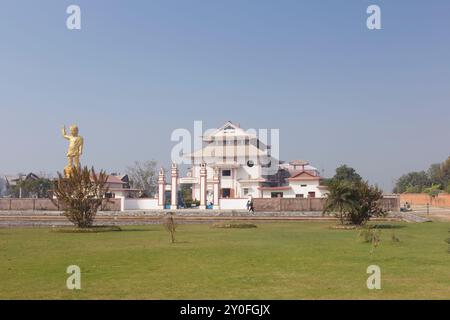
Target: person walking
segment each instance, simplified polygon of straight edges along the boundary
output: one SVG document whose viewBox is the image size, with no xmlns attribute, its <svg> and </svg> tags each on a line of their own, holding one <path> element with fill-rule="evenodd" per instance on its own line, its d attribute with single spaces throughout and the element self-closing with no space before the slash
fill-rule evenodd
<svg viewBox="0 0 450 320">
<path fill-rule="evenodd" d="M 250 211 L 253 215 L 254 213 L 254 206 L 253 199 L 250 199 L 249 202 L 249 213 Z"/>
</svg>

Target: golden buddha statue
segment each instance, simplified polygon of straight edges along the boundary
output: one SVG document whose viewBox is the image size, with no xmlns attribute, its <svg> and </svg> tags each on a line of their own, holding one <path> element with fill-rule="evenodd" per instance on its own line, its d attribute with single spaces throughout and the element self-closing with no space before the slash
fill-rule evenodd
<svg viewBox="0 0 450 320">
<path fill-rule="evenodd" d="M 78 135 L 79 131 L 78 127 L 75 125 L 71 125 L 69 131 L 70 129 L 70 135 L 67 135 L 65 125 L 62 129 L 62 134 L 65 139 L 69 140 L 69 146 L 67 154 L 68 164 L 64 169 L 65 177 L 69 177 L 71 172 L 74 167 L 79 169 L 80 165 L 80 156 L 82 155 L 83 149 L 84 141 L 82 137 Z"/>
</svg>

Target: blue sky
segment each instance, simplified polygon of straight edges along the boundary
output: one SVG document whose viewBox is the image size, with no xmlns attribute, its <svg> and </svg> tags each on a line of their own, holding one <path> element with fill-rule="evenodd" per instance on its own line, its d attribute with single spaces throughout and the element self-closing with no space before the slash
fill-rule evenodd
<svg viewBox="0 0 450 320">
<path fill-rule="evenodd" d="M 217 127 L 229 119 L 246 128 L 280 128 L 281 159 L 308 159 L 329 177 L 341 163 L 351 165 L 366 178 L 387 190 L 391 189 L 395 178 L 408 171 L 426 169 L 430 164 L 444 160 L 450 153 L 450 1 L 417 1 L 347 0 L 343 1 L 255 0 L 202 1 L 198 0 L 108 1 L 44 1 L 2 0 L 0 8 L 0 173 L 36 171 L 54 173 L 65 166 L 66 141 L 60 136 L 60 125 L 78 123 L 86 145 L 82 163 L 115 172 L 122 171 L 136 160 L 155 159 L 167 166 L 174 143 L 170 141 L 170 133 L 177 128 L 193 129 L 193 120 L 203 120 L 206 128 Z M 69 31 L 66 27 L 66 7 L 71 4 L 80 5 L 82 13 L 82 31 Z M 371 4 L 380 5 L 382 12 L 382 30 L 371 31 L 366 28 L 366 7 Z"/>
</svg>

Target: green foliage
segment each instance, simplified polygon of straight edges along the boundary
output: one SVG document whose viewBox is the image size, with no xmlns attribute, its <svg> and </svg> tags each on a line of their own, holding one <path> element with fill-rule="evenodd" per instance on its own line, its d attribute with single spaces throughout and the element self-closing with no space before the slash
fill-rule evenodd
<svg viewBox="0 0 450 320">
<path fill-rule="evenodd" d="M 329 186 L 329 193 L 326 200 L 323 212 L 323 214 L 334 214 L 340 219 L 341 223 L 348 223 L 356 225 L 364 225 L 371 217 L 378 216 L 384 216 L 385 212 L 382 208 L 380 200 L 382 199 L 382 191 L 376 186 L 370 186 L 368 182 L 358 181 L 352 183 L 348 181 L 333 181 Z"/>
<path fill-rule="evenodd" d="M 406 188 L 405 192 L 408 193 L 421 193 L 422 191 L 422 186 L 416 186 L 408 185 Z"/>
<path fill-rule="evenodd" d="M 396 185 L 393 191 L 397 193 L 402 193 L 406 192 L 411 193 L 420 193 L 426 187 L 431 185 L 429 177 L 425 171 L 418 172 L 411 172 L 402 176 L 397 180 Z"/>
<path fill-rule="evenodd" d="M 59 203 L 64 209 L 64 215 L 79 228 L 88 228 L 92 226 L 96 214 L 103 202 L 104 195 L 108 192 L 108 188 L 106 184 L 107 176 L 103 170 L 98 175 L 93 168 L 90 170 L 86 167 L 79 169 L 73 168 L 69 177 L 65 177 L 60 173 L 58 173 L 58 179 L 54 184 L 54 194 Z M 52 198 L 50 199 L 56 204 L 55 200 Z"/>
<path fill-rule="evenodd" d="M 357 173 L 355 169 L 346 165 L 341 165 L 340 167 L 336 168 L 336 172 L 335 174 L 329 183 L 333 181 L 346 181 L 351 183 L 356 182 L 360 182 L 362 181 L 362 177 Z"/>
<path fill-rule="evenodd" d="M 212 223 L 212 228 L 233 228 L 242 229 L 257 228 L 257 225 L 250 223 L 214 223 L 213 225 Z"/>
<path fill-rule="evenodd" d="M 429 187 L 424 189 L 423 192 L 423 193 L 427 193 L 430 197 L 434 197 L 438 195 L 441 191 L 442 193 L 441 187 L 440 185 L 434 184 L 433 185 Z"/>
<path fill-rule="evenodd" d="M 446 191 L 449 195 L 450 193 L 450 182 L 447 186 Z"/>
<path fill-rule="evenodd" d="M 186 185 L 182 185 L 181 188 L 181 196 L 183 199 L 183 201 L 186 206 L 186 208 L 190 208 L 192 205 L 194 201 L 192 198 L 192 189 L 190 186 Z"/>
<path fill-rule="evenodd" d="M 400 177 L 397 181 L 393 191 L 397 193 L 419 193 L 423 192 L 430 193 L 424 190 L 427 189 L 435 185 L 440 186 L 438 190 L 443 190 L 442 188 L 450 185 L 450 155 L 444 162 L 436 164 L 432 164 L 427 171 L 413 172 L 408 173 Z"/>
<path fill-rule="evenodd" d="M 122 229 L 118 226 L 91 226 L 93 227 L 85 228 L 68 228 L 64 227 L 60 228 L 56 228 L 51 230 L 52 232 L 61 233 L 98 233 L 109 232 L 122 231 Z"/>
<path fill-rule="evenodd" d="M 11 187 L 9 191 L 9 195 L 15 198 L 19 198 L 20 193 L 23 198 L 47 198 L 52 187 L 52 180 L 45 178 L 38 178 L 36 179 L 25 179 L 17 182 L 17 184 Z"/>
</svg>

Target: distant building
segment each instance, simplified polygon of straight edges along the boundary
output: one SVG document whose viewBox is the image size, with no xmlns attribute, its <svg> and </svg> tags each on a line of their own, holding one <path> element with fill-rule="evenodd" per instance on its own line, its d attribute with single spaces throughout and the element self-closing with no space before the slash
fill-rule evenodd
<svg viewBox="0 0 450 320">
<path fill-rule="evenodd" d="M 318 170 L 314 167 L 310 165 L 308 161 L 300 160 L 295 160 L 288 163 L 282 163 L 279 167 L 279 173 L 272 178 L 271 185 L 260 188 L 263 192 L 263 198 L 277 197 L 296 198 L 319 198 L 324 197 L 327 192 L 327 187 L 320 184 L 322 178 Z"/>
<path fill-rule="evenodd" d="M 130 188 L 130 184 L 128 175 L 112 174 L 108 175 L 106 184 L 110 191 L 105 196 L 112 198 L 122 197 L 129 198 L 136 198 L 140 196 L 143 190 Z"/>
<path fill-rule="evenodd" d="M 31 172 L 27 174 L 7 175 L 4 176 L 6 185 L 6 194 L 11 194 L 12 189 L 20 182 L 30 180 L 37 180 L 41 178 L 38 175 Z M 19 194 L 15 196 L 18 196 L 20 199 L 22 196 L 22 191 L 23 190 L 19 189 Z"/>
<path fill-rule="evenodd" d="M 38 180 L 40 177 L 37 175 L 31 172 L 27 174 L 7 175 L 5 175 L 6 186 L 7 188 L 8 189 L 17 185 L 19 182 L 27 180 Z"/>
</svg>

